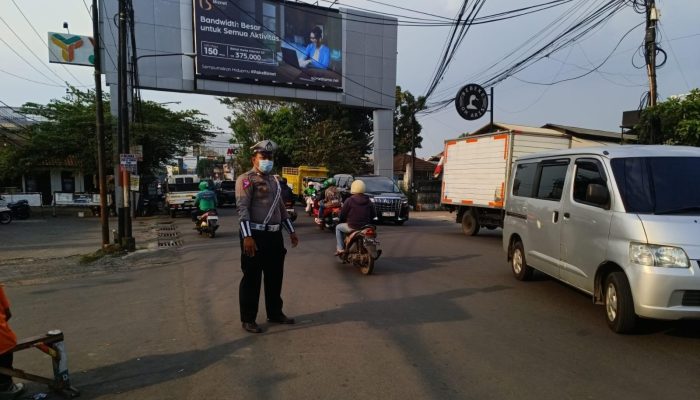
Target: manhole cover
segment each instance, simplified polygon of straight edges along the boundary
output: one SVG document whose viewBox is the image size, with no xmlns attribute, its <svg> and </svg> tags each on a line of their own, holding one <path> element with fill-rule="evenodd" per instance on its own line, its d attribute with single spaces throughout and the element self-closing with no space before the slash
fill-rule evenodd
<svg viewBox="0 0 700 400">
<path fill-rule="evenodd" d="M 159 241 L 158 243 L 158 247 L 178 247 L 182 246 L 182 241 L 176 240 L 172 240 L 168 241 Z"/>
<path fill-rule="evenodd" d="M 175 231 L 158 231 L 157 234 L 159 238 L 164 237 L 177 237 L 178 235 L 179 234 Z"/>
</svg>

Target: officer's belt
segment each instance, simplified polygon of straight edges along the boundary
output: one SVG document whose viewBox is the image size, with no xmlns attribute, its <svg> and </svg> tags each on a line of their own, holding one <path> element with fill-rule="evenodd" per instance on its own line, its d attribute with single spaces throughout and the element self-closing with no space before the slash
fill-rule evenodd
<svg viewBox="0 0 700 400">
<path fill-rule="evenodd" d="M 280 230 L 281 226 L 280 224 L 267 225 L 263 224 L 259 224 L 250 222 L 249 225 L 251 229 L 261 231 L 265 231 L 276 232 Z"/>
</svg>

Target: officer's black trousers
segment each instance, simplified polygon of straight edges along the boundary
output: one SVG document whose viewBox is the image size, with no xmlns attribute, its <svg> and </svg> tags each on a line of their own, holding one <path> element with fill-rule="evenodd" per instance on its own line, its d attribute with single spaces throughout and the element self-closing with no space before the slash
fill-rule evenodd
<svg viewBox="0 0 700 400">
<path fill-rule="evenodd" d="M 256 244 L 256 252 L 254 258 L 243 255 L 243 239 L 240 240 L 241 250 L 241 266 L 243 274 L 239 290 L 240 315 L 242 322 L 255 322 L 258 310 L 261 282 L 264 274 L 265 305 L 268 318 L 278 318 L 282 313 L 283 302 L 281 296 L 284 260 L 286 252 L 281 231 L 275 232 L 252 230 L 253 238 Z"/>
</svg>

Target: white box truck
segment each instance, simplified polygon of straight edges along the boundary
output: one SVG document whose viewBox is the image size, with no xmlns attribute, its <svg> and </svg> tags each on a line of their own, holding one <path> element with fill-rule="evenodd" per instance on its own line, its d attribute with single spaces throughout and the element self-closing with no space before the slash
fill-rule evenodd
<svg viewBox="0 0 700 400">
<path fill-rule="evenodd" d="M 456 212 L 456 222 L 461 223 L 464 234 L 471 236 L 478 234 L 480 228 L 494 229 L 503 227 L 504 211 L 504 203 L 506 199 L 506 188 L 513 161 L 522 155 L 581 146 L 610 145 L 615 143 L 598 141 L 583 141 L 561 132 L 543 128 L 531 128 L 527 129 L 507 129 L 489 133 L 470 136 L 446 141 L 443 156 L 443 178 L 441 194 L 441 204 L 452 212 Z"/>
</svg>

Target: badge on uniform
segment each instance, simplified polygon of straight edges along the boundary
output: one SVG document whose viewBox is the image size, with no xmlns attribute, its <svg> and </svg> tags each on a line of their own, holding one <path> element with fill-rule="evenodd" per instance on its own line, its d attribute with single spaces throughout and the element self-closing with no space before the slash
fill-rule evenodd
<svg viewBox="0 0 700 400">
<path fill-rule="evenodd" d="M 246 189 L 251 186 L 251 181 L 248 179 L 242 179 L 243 189 Z"/>
</svg>

